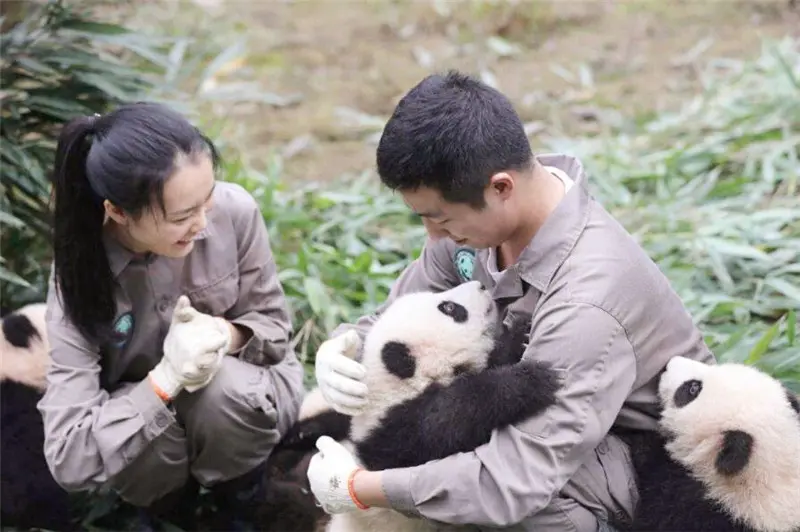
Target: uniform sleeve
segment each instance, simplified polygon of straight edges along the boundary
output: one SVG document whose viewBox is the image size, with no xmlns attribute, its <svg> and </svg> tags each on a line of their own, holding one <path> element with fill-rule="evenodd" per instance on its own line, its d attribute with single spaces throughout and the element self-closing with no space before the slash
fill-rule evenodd
<svg viewBox="0 0 800 532">
<path fill-rule="evenodd" d="M 380 314 L 400 296 L 408 293 L 428 290 L 437 292 L 442 291 L 455 287 L 460 282 L 452 261 L 452 255 L 456 246 L 451 240 L 443 238 L 436 240 L 428 238 L 422 249 L 419 257 L 410 263 L 393 284 L 385 301 L 372 313 L 361 317 L 352 324 L 341 324 L 331 333 L 330 337 L 335 337 L 351 329 L 355 329 L 363 339 Z"/>
<path fill-rule="evenodd" d="M 284 290 L 280 282 L 265 223 L 257 203 L 244 189 L 240 189 L 237 199 L 237 207 L 232 215 L 238 250 L 239 292 L 237 301 L 224 317 L 247 332 L 249 337 L 236 354 L 244 361 L 258 365 L 274 364 L 283 360 L 290 347 L 291 323 Z"/>
<path fill-rule="evenodd" d="M 47 300 L 47 332 L 50 345 L 51 364 L 48 370 L 46 392 L 38 404 L 44 427 L 44 454 L 49 468 L 56 482 L 69 491 L 91 490 L 99 487 L 122 470 L 175 420 L 174 415 L 155 393 L 147 378 L 134 386 L 128 394 L 113 398 L 99 385 L 100 357 L 97 347 L 86 340 L 65 317 L 51 277 Z"/>
<path fill-rule="evenodd" d="M 545 304 L 533 324 L 529 346 L 524 356 L 550 361 L 561 374 L 562 388 L 557 395 L 557 402 L 543 414 L 518 425 L 496 431 L 490 441 L 472 452 L 459 454 L 411 468 L 386 470 L 383 476 L 384 490 L 389 501 L 397 510 L 444 522 L 490 526 L 510 526 L 542 510 L 578 469 L 582 460 L 605 437 L 633 386 L 636 375 L 636 363 L 634 351 L 622 326 L 604 310 L 586 303 L 560 302 Z"/>
</svg>

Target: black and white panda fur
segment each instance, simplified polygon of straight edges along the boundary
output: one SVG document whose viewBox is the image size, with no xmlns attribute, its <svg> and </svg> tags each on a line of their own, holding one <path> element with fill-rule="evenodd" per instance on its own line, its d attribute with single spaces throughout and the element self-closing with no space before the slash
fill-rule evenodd
<svg viewBox="0 0 800 532">
<path fill-rule="evenodd" d="M 257 520 L 259 529 L 263 532 L 322 532 L 329 517 L 317 504 L 310 487 L 307 475 L 308 465 L 312 457 L 318 451 L 315 445 L 317 437 L 326 434 L 339 441 L 347 438 L 350 426 L 350 418 L 334 412 L 326 402 L 319 389 L 316 388 L 305 395 L 297 421 L 283 437 L 273 450 L 266 464 L 266 496 L 259 508 Z"/>
<path fill-rule="evenodd" d="M 25 306 L 3 317 L 0 344 L 0 369 L 2 373 L 0 381 L 0 479 L 0 517 L 3 527 L 40 528 L 63 530 L 72 529 L 70 504 L 67 493 L 55 482 L 47 466 L 43 452 L 44 433 L 42 420 L 36 406 L 46 386 L 46 374 L 50 359 L 45 324 L 46 306 L 40 302 Z"/>
<path fill-rule="evenodd" d="M 315 391 L 303 405 L 308 416 L 292 430 L 313 445 L 319 435 L 326 434 L 344 442 L 365 469 L 378 470 L 413 466 L 461 452 L 468 452 L 489 441 L 493 430 L 539 414 L 554 402 L 559 385 L 557 374 L 543 363 L 520 361 L 530 329 L 530 319 L 511 319 L 501 324 L 496 306 L 490 294 L 480 283 L 472 281 L 443 292 L 417 292 L 401 296 L 382 312 L 364 339 L 361 362 L 366 368 L 365 382 L 369 388 L 368 407 L 361 415 L 350 418 L 328 410 Z M 416 531 L 455 529 L 459 527 L 412 518 L 389 509 L 374 508 L 330 516 L 327 532 Z"/>
<path fill-rule="evenodd" d="M 732 363 L 709 365 L 681 357 L 671 359 L 660 379 L 659 394 L 662 407 L 658 432 L 622 434 L 631 447 L 637 478 L 639 499 L 632 523 L 613 523 L 618 530 L 649 531 L 800 532 L 800 404 L 796 395 L 775 379 L 753 367 Z"/>
</svg>

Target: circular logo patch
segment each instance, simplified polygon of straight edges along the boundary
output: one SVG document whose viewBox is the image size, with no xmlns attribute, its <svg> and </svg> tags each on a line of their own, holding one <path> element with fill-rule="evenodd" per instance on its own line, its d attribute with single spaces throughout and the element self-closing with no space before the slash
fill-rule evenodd
<svg viewBox="0 0 800 532">
<path fill-rule="evenodd" d="M 462 281 L 469 281 L 472 279 L 476 254 L 474 250 L 469 248 L 461 248 L 456 250 L 453 260 L 457 272 Z"/>
<path fill-rule="evenodd" d="M 134 319 L 132 313 L 128 312 L 120 316 L 116 321 L 113 327 L 113 341 L 118 348 L 122 348 L 126 344 L 132 333 L 134 326 Z"/>
</svg>

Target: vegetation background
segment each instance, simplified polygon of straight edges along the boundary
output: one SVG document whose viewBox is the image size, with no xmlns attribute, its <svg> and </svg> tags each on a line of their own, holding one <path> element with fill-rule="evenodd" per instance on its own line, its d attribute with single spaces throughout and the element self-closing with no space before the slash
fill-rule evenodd
<svg viewBox="0 0 800 532">
<path fill-rule="evenodd" d="M 167 101 L 185 112 L 219 142 L 226 159 L 223 177 L 246 186 L 260 201 L 293 311 L 298 355 L 310 369 L 316 347 L 339 322 L 354 319 L 382 302 L 396 274 L 419 253 L 424 231 L 398 198 L 380 188 L 373 171 L 375 146 L 384 122 L 401 95 L 428 73 L 456 67 L 475 73 L 510 96 L 524 119 L 535 152 L 564 151 L 581 157 L 589 168 L 591 192 L 632 232 L 673 283 L 719 358 L 756 364 L 800 392 L 800 342 L 796 341 L 800 285 L 800 9 L 783 0 L 676 0 L 668 3 L 645 0 L 415 0 L 147 0 L 6 1 L 2 2 L 0 162 L 2 174 L 0 300 L 5 310 L 43 299 L 50 264 L 48 175 L 57 128 L 74 115 L 103 112 L 121 101 L 144 98 Z M 114 502 L 91 501 L 85 525 L 121 529 L 120 520 L 106 521 Z"/>
</svg>

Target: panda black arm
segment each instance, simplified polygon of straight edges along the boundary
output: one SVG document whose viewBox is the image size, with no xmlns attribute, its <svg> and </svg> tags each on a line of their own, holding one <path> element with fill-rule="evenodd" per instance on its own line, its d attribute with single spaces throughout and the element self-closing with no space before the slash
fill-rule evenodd
<svg viewBox="0 0 800 532">
<path fill-rule="evenodd" d="M 488 363 L 489 368 L 503 365 L 514 364 L 520 361 L 523 355 L 528 342 L 531 329 L 531 316 L 528 314 L 513 314 L 510 319 L 510 325 L 503 324 L 501 332 L 495 339 L 495 344 L 489 356 Z"/>
<path fill-rule="evenodd" d="M 326 435 L 337 441 L 342 441 L 349 437 L 351 417 L 332 410 L 327 410 L 306 419 L 300 420 L 291 427 L 282 438 L 277 447 L 301 451 L 309 451 L 315 449 L 316 440 L 321 436 Z"/>
<path fill-rule="evenodd" d="M 614 433 L 621 437 L 630 448 L 636 477 L 638 501 L 632 521 L 618 519 L 612 515 L 610 525 L 622 532 L 670 532 L 674 531 L 697 532 L 705 531 L 754 532 L 745 525 L 734 522 L 719 505 L 707 498 L 706 490 L 701 482 L 693 477 L 689 471 L 670 457 L 665 447 L 667 440 L 656 431 L 642 430 L 615 429 Z"/>
<path fill-rule="evenodd" d="M 463 374 L 446 387 L 433 385 L 418 397 L 396 406 L 386 413 L 380 426 L 357 445 L 359 457 L 369 470 L 379 470 L 413 466 L 461 452 L 470 451 L 489 441 L 494 430 L 539 414 L 555 402 L 555 394 L 559 386 L 557 374 L 545 365 L 534 361 L 524 361 L 514 365 L 497 367 L 475 374 Z"/>
</svg>

